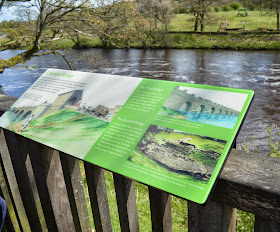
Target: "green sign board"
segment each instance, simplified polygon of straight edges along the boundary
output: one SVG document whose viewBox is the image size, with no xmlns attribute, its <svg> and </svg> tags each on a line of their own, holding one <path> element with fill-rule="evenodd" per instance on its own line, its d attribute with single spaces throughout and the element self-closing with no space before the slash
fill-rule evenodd
<svg viewBox="0 0 280 232">
<path fill-rule="evenodd" d="M 48 69 L 15 103 L 0 119 L 0 126 L 16 133 L 104 168 L 186 199 L 199 203 L 205 203 L 221 169 L 234 140 L 254 94 L 252 90 L 237 89 L 203 85 L 138 78 L 52 69 Z"/>
</svg>

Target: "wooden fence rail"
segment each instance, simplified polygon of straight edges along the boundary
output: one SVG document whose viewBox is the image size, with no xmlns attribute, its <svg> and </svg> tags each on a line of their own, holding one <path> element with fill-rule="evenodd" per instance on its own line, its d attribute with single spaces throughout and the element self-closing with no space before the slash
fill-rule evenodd
<svg viewBox="0 0 280 232">
<path fill-rule="evenodd" d="M 0 193 L 7 203 L 8 211 L 5 223 L 4 231 L 51 231 L 74 231 L 102 231 L 107 232 L 112 231 L 112 225 L 103 169 L 91 164 L 79 160 L 3 129 L 0 129 Z M 268 231 L 273 232 L 280 231 L 280 160 L 271 158 L 264 155 L 246 153 L 233 149 L 224 168 L 214 191 L 207 205 L 203 206 L 189 202 L 186 211 L 188 215 L 188 231 L 192 232 L 203 231 L 211 232 L 228 231 L 235 231 L 236 215 L 236 208 L 255 214 L 255 232 Z M 139 227 L 134 182 L 118 174 L 113 173 L 117 204 L 121 231 L 139 231 Z M 172 231 L 172 223 L 170 195 L 164 192 L 149 186 L 149 193 L 152 228 L 155 232 L 166 231 Z M 0 94 L 0 115 L 16 100 Z M 82 164 L 84 166 L 90 202 L 91 212 L 88 211 L 89 206 L 86 200 L 85 190 L 80 168 Z M 92 211 L 95 228 L 91 228 L 90 215 Z"/>
</svg>

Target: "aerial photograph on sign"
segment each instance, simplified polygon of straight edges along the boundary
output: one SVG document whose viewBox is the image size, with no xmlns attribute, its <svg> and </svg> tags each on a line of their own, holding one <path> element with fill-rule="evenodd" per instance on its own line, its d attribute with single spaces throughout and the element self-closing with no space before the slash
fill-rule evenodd
<svg viewBox="0 0 280 232">
<path fill-rule="evenodd" d="M 100 78 L 88 78 L 84 85 L 84 89 L 65 89 L 56 93 L 48 93 L 47 95 L 43 92 L 31 87 L 6 113 L 1 121 L 1 125 L 10 130 L 29 138 L 70 154 L 82 159 L 102 133 L 140 82 L 138 79 Z"/>
<path fill-rule="evenodd" d="M 176 177 L 199 182 L 203 184 L 207 184 L 226 144 L 226 141 L 199 135 L 189 133 L 181 131 L 154 125 L 150 125 L 140 141 L 128 159 L 130 161 L 146 167 L 150 169 L 154 169 L 161 172 L 176 175 Z"/>
<path fill-rule="evenodd" d="M 188 87 L 176 86 L 167 99 L 158 114 L 162 116 L 166 116 L 190 121 L 232 129 L 235 125 L 239 115 L 245 102 L 248 95 L 247 94 L 232 92 L 222 91 Z"/>
</svg>

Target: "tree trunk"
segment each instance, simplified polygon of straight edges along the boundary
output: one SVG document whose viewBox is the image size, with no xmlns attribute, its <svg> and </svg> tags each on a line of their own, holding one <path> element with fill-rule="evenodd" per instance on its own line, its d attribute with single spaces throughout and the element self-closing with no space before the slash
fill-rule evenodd
<svg viewBox="0 0 280 232">
<path fill-rule="evenodd" d="M 32 48 L 25 52 L 21 54 L 22 58 L 26 61 L 31 59 L 33 54 L 37 53 L 38 52 L 40 48 L 38 44 L 34 44 Z"/>
<path fill-rule="evenodd" d="M 204 25 L 205 13 L 203 13 L 201 14 L 200 27 L 201 25 L 200 31 L 204 31 Z"/>
<path fill-rule="evenodd" d="M 3 7 L 5 0 L 1 0 L 0 3 L 0 12 L 2 7 Z"/>
<path fill-rule="evenodd" d="M 279 32 L 280 27 L 279 29 L 279 13 L 280 9 L 279 11 L 280 5 L 279 1 L 277 1 L 276 6 L 277 20 L 277 29 Z"/>
<path fill-rule="evenodd" d="M 196 18 L 195 19 L 194 31 L 196 32 L 198 29 L 199 20 L 199 16 L 197 15 L 198 16 L 195 15 Z"/>
</svg>

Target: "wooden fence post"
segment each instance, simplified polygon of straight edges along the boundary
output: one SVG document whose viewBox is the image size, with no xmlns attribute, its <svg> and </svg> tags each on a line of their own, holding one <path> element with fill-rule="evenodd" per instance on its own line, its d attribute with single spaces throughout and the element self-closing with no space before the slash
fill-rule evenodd
<svg viewBox="0 0 280 232">
<path fill-rule="evenodd" d="M 79 160 L 64 153 L 60 151 L 60 158 L 66 186 L 68 195 L 73 216 L 74 220 L 75 227 L 77 232 L 81 231 L 82 232 L 91 231 L 91 229 L 88 212 L 86 202 L 82 179 L 81 176 L 80 168 L 79 164 Z"/>
<path fill-rule="evenodd" d="M 118 174 L 114 173 L 113 173 L 115 189 L 116 193 L 117 202 L 119 215 L 121 230 L 124 231 L 138 232 L 139 230 L 139 226 L 136 201 L 135 195 L 134 182 Z"/>
<path fill-rule="evenodd" d="M 48 189 L 46 176 L 44 171 L 43 162 L 40 155 L 39 149 L 37 143 L 29 139 L 24 139 L 24 143 L 26 141 L 29 154 L 31 164 L 34 175 L 35 180 L 39 196 L 46 223 L 46 225 L 49 231 L 58 231 L 57 223 L 56 222 L 54 213 Z"/>
<path fill-rule="evenodd" d="M 234 209 L 232 207 L 224 205 L 220 203 L 209 200 L 207 205 L 200 205 L 192 202 L 188 202 L 188 231 L 191 232 L 226 232 L 231 231 L 230 229 L 232 218 L 232 214 L 234 213 Z"/>
<path fill-rule="evenodd" d="M 149 186 L 149 193 L 150 205 L 152 224 L 152 230 L 155 232 L 171 232 L 172 230 L 172 226 L 171 205 L 171 200 L 170 195 L 162 191 Z"/>
<path fill-rule="evenodd" d="M 22 228 L 19 222 L 19 218 L 16 210 L 15 205 L 11 196 L 11 192 L 8 185 L 7 180 L 7 176 L 6 178 L 3 162 L 1 158 L 0 163 L 1 163 L 0 168 L 0 194 L 5 200 L 7 206 L 7 210 L 5 222 L 6 231 L 13 232 L 18 232 L 22 231 Z"/>
<path fill-rule="evenodd" d="M 103 169 L 100 168 L 87 162 L 84 162 L 85 169 L 87 180 L 88 187 L 90 198 L 93 216 L 95 224 L 96 231 L 99 232 L 108 232 L 112 231 L 111 219 L 110 218 L 109 206 L 108 202 L 105 182 Z"/>
<path fill-rule="evenodd" d="M 19 148 L 17 139 L 15 134 L 9 131 L 5 130 L 4 131 L 13 167 L 19 190 L 22 200 L 26 213 L 29 223 L 31 231 L 42 231 L 41 225 L 38 213 L 33 195 L 32 188 L 30 184 L 28 173 L 26 168 L 25 163 L 27 156 L 27 152 L 23 147 Z"/>
<path fill-rule="evenodd" d="M 3 129 L 0 129 L 0 151 L 3 164 L 3 169 L 4 175 L 6 172 L 7 182 L 7 186 L 10 186 L 11 193 L 11 197 L 14 201 L 15 205 L 15 212 L 19 219 L 19 224 L 23 231 L 27 232 L 31 231 L 25 210 L 19 190 L 19 187 L 17 183 L 15 174 L 14 172 L 12 163 L 5 137 Z"/>
<path fill-rule="evenodd" d="M 254 232 L 279 232 L 280 230 L 280 223 L 275 222 L 256 215 L 255 217 Z"/>
<path fill-rule="evenodd" d="M 66 186 L 63 173 L 62 167 L 59 156 L 59 153 L 56 151 L 43 145 L 40 145 L 39 148 L 40 153 L 43 164 L 45 174 L 47 178 L 46 178 L 50 196 L 54 213 L 58 228 L 59 231 L 65 231 L 67 228 L 67 231 L 75 232 L 76 231 L 68 197 Z"/>
</svg>

